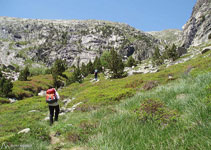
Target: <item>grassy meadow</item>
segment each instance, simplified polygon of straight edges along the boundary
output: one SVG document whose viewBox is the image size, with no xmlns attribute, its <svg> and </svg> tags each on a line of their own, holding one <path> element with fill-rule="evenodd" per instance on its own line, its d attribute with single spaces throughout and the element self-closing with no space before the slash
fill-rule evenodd
<svg viewBox="0 0 211 150">
<path fill-rule="evenodd" d="M 81 84 L 75 83 L 58 90 L 62 100 L 68 98 L 75 98 L 66 107 L 71 107 L 79 102 L 82 102 L 75 111 L 59 117 L 59 122 L 56 122 L 53 126 L 49 126 L 49 122 L 43 119 L 48 116 L 48 108 L 45 102 L 45 97 L 36 96 L 40 89 L 46 90 L 52 83 L 52 78 L 48 75 L 33 76 L 29 81 L 18 81 L 14 82 L 13 92 L 19 97 L 24 99 L 12 104 L 7 104 L 3 98 L 0 98 L 0 148 L 11 149 L 26 149 L 43 150 L 47 149 L 80 150 L 138 150 L 177 149 L 181 150 L 186 149 L 202 150 L 207 149 L 211 146 L 211 120 L 210 116 L 211 108 L 211 52 L 208 52 L 184 63 L 171 66 L 167 68 L 163 65 L 157 73 L 135 75 L 120 79 L 105 79 L 103 74 L 99 74 L 100 82 L 89 82 L 93 79 L 93 75 L 89 75 Z M 159 85 L 147 91 L 142 88 L 151 81 L 155 81 Z M 30 132 L 26 134 L 17 134 L 21 129 L 30 128 Z M 18 147 L 18 145 L 29 145 L 26 148 Z M 167 78 L 170 74 L 174 77 L 171 79 Z M 60 107 L 65 106 L 60 100 Z M 160 102 L 155 104 L 150 102 Z M 31 110 L 37 110 L 32 113 Z M 145 101 L 151 100 L 149 103 Z"/>
</svg>

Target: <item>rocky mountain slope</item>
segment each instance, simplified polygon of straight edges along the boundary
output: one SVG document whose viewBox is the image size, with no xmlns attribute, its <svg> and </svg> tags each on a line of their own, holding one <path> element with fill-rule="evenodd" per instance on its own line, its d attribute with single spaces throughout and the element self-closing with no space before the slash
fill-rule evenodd
<svg viewBox="0 0 211 150">
<path fill-rule="evenodd" d="M 187 23 L 183 26 L 183 47 L 187 48 L 191 45 L 194 46 L 196 46 L 202 43 L 202 42 L 206 42 L 211 39 L 211 1 L 209 0 L 197 0 L 197 2 L 193 9 L 192 14 L 190 18 Z"/>
<path fill-rule="evenodd" d="M 182 41 L 182 31 L 177 29 L 166 29 L 168 30 L 159 31 L 155 31 L 147 32 L 156 38 L 160 40 L 161 43 L 165 45 L 165 44 L 168 45 L 170 44 L 171 46 L 173 43 L 179 46 L 181 45 Z"/>
<path fill-rule="evenodd" d="M 197 46 L 205 42 L 206 42 L 210 41 L 211 37 L 211 1 L 209 0 L 197 0 L 197 2 L 194 7 L 190 18 L 184 26 L 182 27 L 183 29 L 182 31 L 177 29 L 169 29 L 161 31 L 157 31 L 147 32 L 152 35 L 156 38 L 159 39 L 162 44 L 176 44 L 177 46 L 181 46 L 185 48 L 187 48 L 190 46 Z"/>
<path fill-rule="evenodd" d="M 119 52 L 122 57 L 132 55 L 137 60 L 143 60 L 152 56 L 155 47 L 158 46 L 163 50 L 163 48 L 166 44 L 170 45 L 174 43 L 187 49 L 190 45 L 195 46 L 211 40 L 211 0 L 198 0 L 193 9 L 191 17 L 184 26 L 182 31 L 174 29 L 155 32 L 151 32 L 145 33 L 126 24 L 106 21 L 88 20 L 49 20 L 29 19 L 25 19 L 5 17 L 0 17 L 0 64 L 4 64 L 8 67 L 13 68 L 12 66 L 23 66 L 27 64 L 37 67 L 41 66 L 50 66 L 58 58 L 65 59 L 68 63 L 68 65 L 76 64 L 78 61 L 87 63 L 89 60 L 93 60 L 96 56 L 100 56 L 105 51 L 113 48 Z"/>
<path fill-rule="evenodd" d="M 0 17 L 0 55 L 4 57 L 0 57 L 0 64 L 11 65 L 17 65 L 21 66 L 25 64 L 43 64 L 49 66 L 53 63 L 55 59 L 60 58 L 65 59 L 69 65 L 76 63 L 80 57 L 80 62 L 87 62 L 102 54 L 104 50 L 109 50 L 113 48 L 119 52 L 123 56 L 128 56 L 133 55 L 136 60 L 141 60 L 151 57 L 154 50 L 154 47 L 158 45 L 159 41 L 149 34 L 142 32 L 125 24 L 105 21 L 87 20 L 82 21 L 78 20 L 40 20 L 24 19 L 5 17 Z"/>
</svg>

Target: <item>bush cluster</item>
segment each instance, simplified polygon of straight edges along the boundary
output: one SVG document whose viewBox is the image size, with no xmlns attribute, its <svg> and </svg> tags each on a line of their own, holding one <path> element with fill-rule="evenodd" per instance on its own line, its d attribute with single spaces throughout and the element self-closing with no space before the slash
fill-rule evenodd
<svg viewBox="0 0 211 150">
<path fill-rule="evenodd" d="M 175 122 L 177 119 L 178 115 L 176 111 L 168 109 L 162 101 L 150 99 L 144 100 L 138 112 L 139 119 L 144 122 L 146 122 L 150 121 L 155 122 L 161 124 L 169 124 L 171 122 Z"/>
</svg>

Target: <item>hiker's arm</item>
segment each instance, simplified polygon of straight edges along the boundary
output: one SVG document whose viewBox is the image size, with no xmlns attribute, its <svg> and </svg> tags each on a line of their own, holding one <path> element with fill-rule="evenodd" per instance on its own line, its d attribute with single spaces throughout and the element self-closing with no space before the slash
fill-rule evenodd
<svg viewBox="0 0 211 150">
<path fill-rule="evenodd" d="M 59 101 L 60 97 L 57 91 L 56 92 L 56 96 Z"/>
</svg>

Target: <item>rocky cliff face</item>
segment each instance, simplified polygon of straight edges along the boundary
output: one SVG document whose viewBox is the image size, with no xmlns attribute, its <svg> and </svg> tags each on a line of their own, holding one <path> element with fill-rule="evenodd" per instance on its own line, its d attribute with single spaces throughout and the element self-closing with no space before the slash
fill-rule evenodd
<svg viewBox="0 0 211 150">
<path fill-rule="evenodd" d="M 206 42 L 210 40 L 211 36 L 211 0 L 197 0 L 197 2 L 193 9 L 192 14 L 190 18 L 187 23 L 183 26 L 183 47 L 188 48 L 190 45 L 195 46 L 196 46 L 202 43 L 202 42 Z"/>
<path fill-rule="evenodd" d="M 11 65 L 17 65 L 21 66 L 27 64 L 39 65 L 41 64 L 49 66 L 58 58 L 65 59 L 68 63 L 70 65 L 74 64 L 80 57 L 80 63 L 85 62 L 86 64 L 89 60 L 93 60 L 95 56 L 99 56 L 106 50 L 113 48 L 119 52 L 123 56 L 128 56 L 132 55 L 135 59 L 140 60 L 146 59 L 152 55 L 155 46 L 159 45 L 159 41 L 150 35 L 142 32 L 125 24 L 105 21 L 88 20 L 84 21 L 74 20 L 40 20 L 24 19 L 4 17 L 0 17 L 0 64 Z"/>
</svg>

